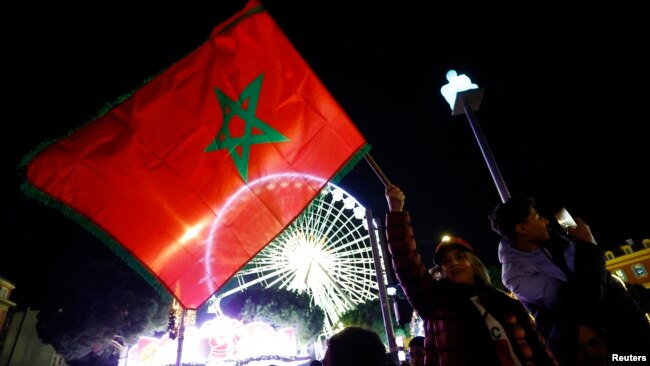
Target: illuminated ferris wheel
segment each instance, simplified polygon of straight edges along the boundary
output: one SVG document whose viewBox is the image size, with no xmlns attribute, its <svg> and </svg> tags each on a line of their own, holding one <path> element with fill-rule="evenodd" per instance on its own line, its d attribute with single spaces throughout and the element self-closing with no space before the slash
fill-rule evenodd
<svg viewBox="0 0 650 366">
<path fill-rule="evenodd" d="M 366 218 L 366 209 L 353 197 L 339 187 L 328 182 L 325 187 L 302 214 L 243 268 L 234 277 L 240 286 L 227 294 L 255 284 L 261 284 L 267 288 L 274 287 L 308 293 L 312 299 L 325 313 L 325 332 L 330 333 L 341 315 L 359 304 L 379 297 L 375 269 Z"/>
</svg>

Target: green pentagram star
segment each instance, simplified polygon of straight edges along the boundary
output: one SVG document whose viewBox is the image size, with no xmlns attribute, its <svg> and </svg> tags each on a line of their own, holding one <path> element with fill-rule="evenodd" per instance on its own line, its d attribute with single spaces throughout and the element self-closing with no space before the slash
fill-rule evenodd
<svg viewBox="0 0 650 366">
<path fill-rule="evenodd" d="M 223 125 L 213 141 L 204 151 L 208 152 L 223 149 L 227 149 L 235 164 L 243 180 L 248 184 L 248 164 L 250 152 L 250 146 L 254 144 L 281 142 L 289 141 L 289 139 L 267 124 L 255 116 L 260 91 L 263 78 L 263 74 L 261 74 L 243 90 L 239 96 L 238 100 L 233 100 L 227 97 L 222 91 L 215 87 L 214 89 L 221 107 L 223 116 Z M 233 137 L 229 128 L 229 124 L 234 116 L 240 117 L 245 123 L 244 134 L 240 137 Z M 248 108 L 244 110 L 244 104 L 248 98 Z M 238 151 L 237 147 L 241 147 L 241 151 Z"/>
</svg>

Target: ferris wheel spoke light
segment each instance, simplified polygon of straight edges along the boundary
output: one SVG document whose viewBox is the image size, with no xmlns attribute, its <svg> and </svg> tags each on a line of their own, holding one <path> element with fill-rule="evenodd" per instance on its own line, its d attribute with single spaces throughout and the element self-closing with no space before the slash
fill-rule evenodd
<svg viewBox="0 0 650 366">
<path fill-rule="evenodd" d="M 276 287 L 299 291 L 306 291 L 315 305 L 319 306 L 325 313 L 325 332 L 332 332 L 341 315 L 358 304 L 378 297 L 378 288 L 365 210 L 352 196 L 332 183 L 328 183 L 307 208 L 277 238 L 261 251 L 235 276 L 240 286 L 244 287 L 251 283 L 260 283 L 267 287 Z"/>
</svg>

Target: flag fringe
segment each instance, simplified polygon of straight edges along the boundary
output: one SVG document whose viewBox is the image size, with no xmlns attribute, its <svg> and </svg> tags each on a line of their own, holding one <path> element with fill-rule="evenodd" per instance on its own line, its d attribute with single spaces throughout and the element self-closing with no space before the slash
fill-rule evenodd
<svg viewBox="0 0 650 366">
<path fill-rule="evenodd" d="M 355 167 L 360 160 L 364 158 L 364 156 L 371 150 L 371 145 L 366 143 L 362 148 L 353 155 L 330 181 L 335 184 L 336 184 Z"/>
<path fill-rule="evenodd" d="M 116 255 L 137 273 L 160 295 L 163 300 L 171 302 L 173 297 L 170 290 L 163 286 L 159 280 L 154 276 L 136 259 L 110 236 L 82 215 L 68 206 L 54 199 L 36 188 L 25 181 L 20 188 L 23 193 L 28 197 L 36 200 L 51 208 L 58 210 L 65 216 L 71 219 L 96 237 L 102 242 Z"/>
<path fill-rule="evenodd" d="M 249 10 L 231 22 L 223 26 L 215 35 L 218 35 L 223 33 L 231 29 L 240 22 L 245 19 L 257 13 L 263 12 L 266 11 L 266 10 L 263 5 L 259 5 L 259 6 L 253 8 Z"/>
</svg>

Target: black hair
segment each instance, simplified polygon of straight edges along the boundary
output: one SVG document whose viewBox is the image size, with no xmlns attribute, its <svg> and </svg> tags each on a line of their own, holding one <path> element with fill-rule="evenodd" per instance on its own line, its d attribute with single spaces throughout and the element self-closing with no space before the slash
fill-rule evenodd
<svg viewBox="0 0 650 366">
<path fill-rule="evenodd" d="M 416 336 L 412 338 L 409 343 L 408 346 L 409 347 L 415 346 L 424 347 L 424 337 L 422 336 Z"/>
<path fill-rule="evenodd" d="M 537 203 L 533 197 L 511 197 L 504 203 L 498 204 L 489 215 L 488 217 L 490 221 L 492 230 L 501 236 L 514 241 L 516 239 L 515 226 L 518 224 L 525 223 L 528 216 Z"/>
<path fill-rule="evenodd" d="M 327 342 L 328 346 L 328 351 L 332 365 L 337 366 L 386 366 L 386 348 L 378 334 L 374 331 L 360 327 L 352 326 L 348 326 L 338 333 L 329 338 Z"/>
</svg>

